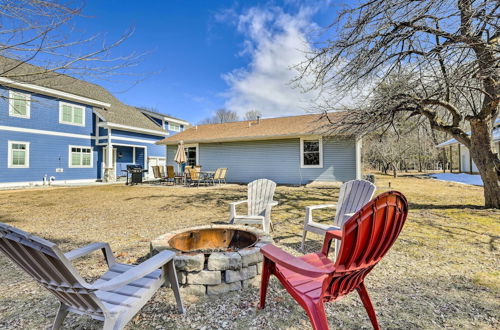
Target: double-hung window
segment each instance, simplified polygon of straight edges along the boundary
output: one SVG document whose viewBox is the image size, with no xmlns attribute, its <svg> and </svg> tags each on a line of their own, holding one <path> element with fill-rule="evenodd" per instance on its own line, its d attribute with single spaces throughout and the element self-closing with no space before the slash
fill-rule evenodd
<svg viewBox="0 0 500 330">
<path fill-rule="evenodd" d="M 63 102 L 59 102 L 59 122 L 61 123 L 80 126 L 85 126 L 85 108 L 81 106 Z"/>
<path fill-rule="evenodd" d="M 9 116 L 17 117 L 22 118 L 30 118 L 30 114 L 31 96 L 30 94 L 23 93 L 11 90 L 9 93 Z"/>
<path fill-rule="evenodd" d="M 28 142 L 12 141 L 8 141 L 8 168 L 29 168 L 29 149 L 30 143 Z"/>
<path fill-rule="evenodd" d="M 168 126 L 168 130 L 172 131 L 179 132 L 181 131 L 181 127 L 180 124 L 174 123 L 169 123 Z"/>
<path fill-rule="evenodd" d="M 92 148 L 83 146 L 69 146 L 69 168 L 89 168 L 93 167 L 92 162 Z"/>
<path fill-rule="evenodd" d="M 323 148 L 322 141 L 321 137 L 319 138 L 300 138 L 300 148 L 301 148 L 300 152 L 301 168 L 323 168 Z"/>
</svg>

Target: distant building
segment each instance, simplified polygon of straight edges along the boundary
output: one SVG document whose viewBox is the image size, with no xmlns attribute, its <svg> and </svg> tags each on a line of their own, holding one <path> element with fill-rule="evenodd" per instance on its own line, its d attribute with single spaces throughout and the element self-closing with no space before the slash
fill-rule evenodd
<svg viewBox="0 0 500 330">
<path fill-rule="evenodd" d="M 460 172 L 477 173 L 478 171 L 476 164 L 473 161 L 468 149 L 464 145 L 460 143 L 455 139 L 451 139 L 436 146 L 438 148 L 450 148 L 450 157 L 453 152 L 455 146 L 459 156 L 458 159 L 458 167 Z M 493 140 L 495 149 L 497 153 L 500 153 L 500 118 L 495 121 L 495 124 L 493 130 Z"/>
<path fill-rule="evenodd" d="M 306 184 L 313 181 L 334 181 L 343 182 L 361 177 L 361 140 L 358 136 L 340 135 L 330 136 L 326 131 L 329 120 L 317 114 L 295 116 L 195 126 L 173 136 L 165 138 L 157 143 L 167 145 L 167 164 L 176 166 L 173 160 L 179 144 L 182 140 L 186 152 L 188 165 L 201 165 L 203 170 L 212 171 L 218 168 L 228 168 L 227 177 L 228 182 L 247 183 L 258 178 L 266 178 L 282 184 Z M 340 120 L 342 113 L 331 113 L 327 116 L 332 121 Z"/>
<path fill-rule="evenodd" d="M 166 163 L 166 148 L 155 144 L 157 140 L 182 131 L 188 125 L 186 121 L 149 110 L 126 105 L 121 102 L 103 87 L 65 75 L 53 72 L 47 72 L 42 68 L 0 56 L 0 72 L 6 72 L 0 79 L 0 186 L 38 184 L 51 178 L 59 182 L 81 182 L 101 180 L 113 181 L 116 177 L 121 175 L 127 164 L 140 164 L 147 168 L 153 165 Z"/>
</svg>

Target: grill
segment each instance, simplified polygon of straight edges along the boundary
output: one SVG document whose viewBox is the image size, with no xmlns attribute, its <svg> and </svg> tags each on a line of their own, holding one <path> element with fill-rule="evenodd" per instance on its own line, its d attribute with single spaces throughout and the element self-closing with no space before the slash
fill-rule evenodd
<svg viewBox="0 0 500 330">
<path fill-rule="evenodd" d="M 132 164 L 134 165 L 127 165 L 127 171 L 126 169 L 127 175 L 127 183 L 125 184 L 137 184 L 142 183 L 143 173 L 147 172 L 147 170 L 143 169 L 142 165 L 136 164 Z M 130 173 L 131 178 L 129 183 L 129 175 Z"/>
</svg>

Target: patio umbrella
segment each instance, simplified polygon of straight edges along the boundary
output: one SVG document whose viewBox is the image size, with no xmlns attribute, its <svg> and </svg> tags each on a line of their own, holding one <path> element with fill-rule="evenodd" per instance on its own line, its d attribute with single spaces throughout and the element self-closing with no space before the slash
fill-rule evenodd
<svg viewBox="0 0 500 330">
<path fill-rule="evenodd" d="M 180 172 L 179 169 L 179 165 L 186 163 L 186 156 L 185 154 L 183 141 L 181 140 L 178 146 L 178 147 L 174 160 L 178 165 L 178 172 Z"/>
</svg>

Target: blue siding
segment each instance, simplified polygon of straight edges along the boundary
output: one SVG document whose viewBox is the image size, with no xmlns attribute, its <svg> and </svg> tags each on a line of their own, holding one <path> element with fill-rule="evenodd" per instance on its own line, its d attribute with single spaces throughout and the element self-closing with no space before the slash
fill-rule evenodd
<svg viewBox="0 0 500 330">
<path fill-rule="evenodd" d="M 90 137 L 93 133 L 93 119 L 92 107 L 87 106 L 73 102 L 65 101 L 63 102 L 79 105 L 85 107 L 85 126 L 79 126 L 59 123 L 59 101 L 54 98 L 42 95 L 31 93 L 31 113 L 29 119 L 9 116 L 8 101 L 8 97 L 9 91 L 0 85 L 0 115 L 1 125 L 44 130 L 87 135 Z M 20 91 L 24 93 L 28 92 Z"/>
<path fill-rule="evenodd" d="M 314 180 L 325 181 L 340 181 L 344 182 L 356 178 L 356 163 L 355 140 L 337 139 L 323 139 L 323 168 L 300 168 L 300 139 L 292 139 L 221 143 L 199 144 L 198 150 L 199 154 L 199 163 L 204 170 L 214 170 L 219 167 L 228 167 L 228 182 L 239 182 L 246 183 L 259 178 L 267 178 L 282 184 L 306 184 Z M 173 159 L 178 146 L 167 146 L 167 164 L 174 165 Z"/>
<path fill-rule="evenodd" d="M 49 176 L 55 176 L 56 180 L 95 179 L 98 159 L 97 150 L 90 139 L 69 138 L 65 137 L 15 132 L 0 131 L 0 166 L 0 182 L 23 182 L 42 181 L 45 174 Z M 17 141 L 30 142 L 29 161 L 29 168 L 8 168 L 8 140 Z M 93 168 L 69 168 L 69 145 L 86 146 L 93 146 Z M 55 168 L 64 168 L 64 173 L 57 173 Z"/>
</svg>

